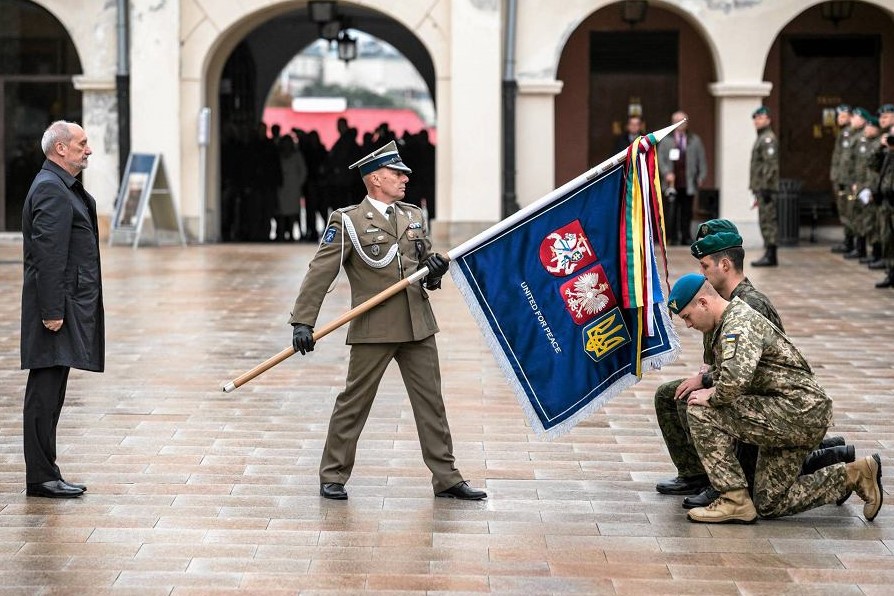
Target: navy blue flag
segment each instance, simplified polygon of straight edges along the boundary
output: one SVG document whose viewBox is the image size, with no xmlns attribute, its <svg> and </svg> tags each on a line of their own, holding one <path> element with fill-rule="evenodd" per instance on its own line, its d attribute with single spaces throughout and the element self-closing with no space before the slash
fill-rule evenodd
<svg viewBox="0 0 894 596">
<path fill-rule="evenodd" d="M 667 313 L 655 258 L 650 259 L 651 320 L 655 322 L 649 334 L 640 333 L 644 316 L 634 308 L 624 308 L 620 254 L 625 182 L 624 167 L 618 166 L 591 180 L 583 175 L 537 203 L 485 239 L 477 238 L 449 253 L 454 262 L 450 270 L 535 431 L 551 438 L 565 433 L 626 388 L 638 382 L 638 363 L 655 369 L 676 359 L 680 345 Z"/>
</svg>

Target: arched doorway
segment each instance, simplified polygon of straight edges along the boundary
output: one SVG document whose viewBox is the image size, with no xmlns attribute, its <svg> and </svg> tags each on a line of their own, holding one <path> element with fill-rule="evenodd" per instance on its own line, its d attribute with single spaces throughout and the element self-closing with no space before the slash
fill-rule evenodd
<svg viewBox="0 0 894 596">
<path fill-rule="evenodd" d="M 250 134 L 255 134 L 262 119 L 267 96 L 284 66 L 297 54 L 319 38 L 318 25 L 310 20 L 306 5 L 282 14 L 250 17 L 254 22 L 244 22 L 234 29 L 229 40 L 223 41 L 217 51 L 218 55 L 209 58 L 208 93 L 217 107 L 216 129 L 220 140 L 219 156 L 209 170 L 214 173 L 219 166 L 220 176 L 210 177 L 211 187 L 217 191 L 218 198 L 211 200 L 212 210 L 217 204 L 215 222 L 209 230 L 208 238 L 222 240 L 242 240 L 233 223 L 245 211 L 234 203 L 227 178 L 234 170 L 232 163 L 240 154 L 225 147 L 229 139 L 240 137 L 244 142 Z M 395 48 L 413 65 L 425 82 L 431 97 L 435 97 L 435 78 L 433 62 L 426 48 L 413 32 L 388 16 L 365 7 L 339 2 L 337 6 L 338 16 L 352 30 L 364 32 L 386 42 Z M 362 53 L 350 64 L 349 68 L 367 68 Z M 215 81 L 214 64 L 220 64 L 219 79 Z"/>
<path fill-rule="evenodd" d="M 42 7 L 26 0 L 0 0 L 2 19 L 0 46 L 0 136 L 3 140 L 0 146 L 0 231 L 21 231 L 21 212 L 29 186 L 44 160 L 39 144 L 41 135 L 48 124 L 57 119 L 81 121 L 81 97 L 72 84 L 72 76 L 81 72 L 80 61 L 68 33 L 58 20 Z"/>
<path fill-rule="evenodd" d="M 837 132 L 834 112 L 835 106 L 841 103 L 864 107 L 874 113 L 881 103 L 894 101 L 894 71 L 883 66 L 894 62 L 894 30 L 891 13 L 869 3 L 856 1 L 848 3 L 821 3 L 804 11 L 786 25 L 775 39 L 766 61 L 764 79 L 772 83 L 772 91 L 766 102 L 774 116 L 773 127 L 778 132 L 780 143 L 780 176 L 801 181 L 804 194 L 817 195 L 815 201 L 830 195 L 829 166 Z M 834 14 L 830 9 L 832 4 L 848 4 L 853 10 Z"/>
<path fill-rule="evenodd" d="M 711 51 L 702 34 L 683 16 L 654 3 L 642 3 L 646 10 L 634 18 L 623 12 L 625 3 L 618 2 L 599 9 L 586 18 L 569 37 L 562 51 L 556 77 L 564 84 L 555 101 L 556 152 L 555 157 L 557 186 L 612 155 L 617 138 L 623 131 L 628 115 L 642 114 L 647 130 L 655 130 L 669 124 L 671 114 L 679 108 L 690 115 L 691 131 L 699 135 L 704 143 L 709 165 L 704 187 L 714 187 L 713 159 L 716 134 L 714 100 L 707 85 L 716 80 L 716 70 Z"/>
</svg>

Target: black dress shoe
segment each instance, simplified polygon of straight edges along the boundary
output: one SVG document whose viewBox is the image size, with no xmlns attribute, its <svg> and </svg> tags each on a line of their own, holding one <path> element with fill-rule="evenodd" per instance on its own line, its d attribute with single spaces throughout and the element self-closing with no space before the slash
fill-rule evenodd
<svg viewBox="0 0 894 596">
<path fill-rule="evenodd" d="M 60 480 L 53 480 L 42 483 L 28 483 L 26 487 L 26 495 L 31 496 L 51 498 L 74 498 L 82 495 L 84 491 L 69 485 Z"/>
<path fill-rule="evenodd" d="M 670 480 L 659 482 L 656 486 L 656 491 L 662 494 L 675 495 L 697 495 L 710 485 L 707 475 L 699 475 L 695 476 L 687 477 L 678 476 Z"/>
<path fill-rule="evenodd" d="M 452 498 L 464 500 L 480 500 L 484 499 L 488 496 L 485 491 L 474 489 L 469 486 L 467 481 L 463 481 L 443 491 L 436 493 L 436 497 L 445 498 Z"/>
<path fill-rule="evenodd" d="M 868 268 L 872 270 L 881 270 L 886 269 L 887 265 L 886 261 L 882 259 L 876 259 L 868 264 Z"/>
<path fill-rule="evenodd" d="M 711 486 L 710 486 L 697 495 L 689 496 L 684 499 L 682 505 L 683 509 L 690 509 L 698 507 L 706 507 L 722 495 Z"/>
<path fill-rule="evenodd" d="M 336 500 L 347 500 L 348 495 L 343 484 L 337 483 L 323 483 L 320 487 L 320 495 L 325 498 Z"/>
<path fill-rule="evenodd" d="M 60 479 L 61 482 L 73 488 L 81 490 L 81 491 L 86 492 L 87 490 L 87 486 L 82 484 L 70 482 L 65 480 L 66 479 Z"/>
</svg>

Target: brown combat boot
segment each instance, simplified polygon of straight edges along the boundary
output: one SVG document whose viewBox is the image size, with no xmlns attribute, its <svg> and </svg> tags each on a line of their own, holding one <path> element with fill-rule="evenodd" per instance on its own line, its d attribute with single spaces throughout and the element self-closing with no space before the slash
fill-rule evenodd
<svg viewBox="0 0 894 596">
<path fill-rule="evenodd" d="M 877 515 L 882 505 L 883 499 L 883 492 L 881 480 L 882 472 L 880 458 L 877 453 L 852 463 L 846 464 L 847 478 L 847 488 L 855 491 L 865 502 L 863 513 L 867 521 L 872 521 Z"/>
<path fill-rule="evenodd" d="M 758 515 L 747 489 L 740 489 L 723 493 L 707 507 L 692 508 L 688 513 L 689 520 L 693 522 L 712 523 L 742 523 L 749 524 L 755 522 Z"/>
</svg>

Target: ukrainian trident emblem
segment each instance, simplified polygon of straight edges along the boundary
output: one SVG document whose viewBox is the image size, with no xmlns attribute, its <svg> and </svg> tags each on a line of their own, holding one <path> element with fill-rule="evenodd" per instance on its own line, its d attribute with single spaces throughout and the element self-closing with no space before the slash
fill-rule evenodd
<svg viewBox="0 0 894 596">
<path fill-rule="evenodd" d="M 570 223 L 554 231 L 543 240 L 540 247 L 540 256 L 541 262 L 547 271 L 555 276 L 567 276 L 578 270 L 585 268 L 596 261 L 596 256 L 578 219 Z"/>
<path fill-rule="evenodd" d="M 619 308 L 616 307 L 600 318 L 583 328 L 582 337 L 585 353 L 597 362 L 627 343 L 631 342 L 631 337 Z"/>
</svg>

